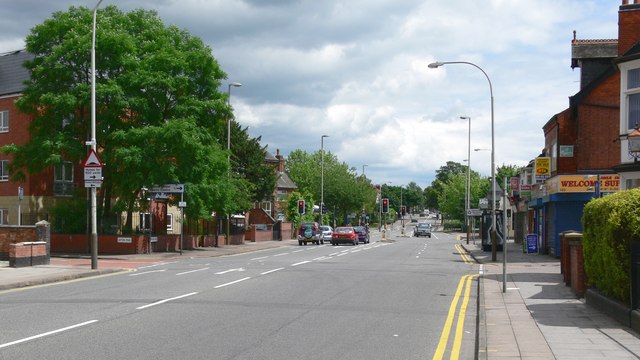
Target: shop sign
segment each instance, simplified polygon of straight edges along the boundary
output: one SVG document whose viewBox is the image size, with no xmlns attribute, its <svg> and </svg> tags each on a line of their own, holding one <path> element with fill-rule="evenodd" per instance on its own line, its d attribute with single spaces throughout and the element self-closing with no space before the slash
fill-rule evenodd
<svg viewBox="0 0 640 360">
<path fill-rule="evenodd" d="M 595 192 L 598 179 L 598 175 L 561 175 L 548 180 L 547 181 L 548 193 L 578 193 Z M 619 175 L 600 175 L 600 193 L 612 192 L 620 191 L 620 179 Z"/>
<path fill-rule="evenodd" d="M 559 156 L 562 157 L 573 157 L 574 155 L 574 149 L 573 145 L 561 145 L 559 148 Z"/>
<path fill-rule="evenodd" d="M 536 180 L 544 180 L 550 177 L 551 173 L 551 158 L 549 157 L 539 157 L 534 160 L 536 161 L 535 162 Z"/>
</svg>

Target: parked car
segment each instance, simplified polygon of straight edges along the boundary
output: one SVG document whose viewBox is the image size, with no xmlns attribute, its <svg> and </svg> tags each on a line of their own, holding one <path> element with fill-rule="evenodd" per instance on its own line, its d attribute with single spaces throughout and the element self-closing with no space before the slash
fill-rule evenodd
<svg viewBox="0 0 640 360">
<path fill-rule="evenodd" d="M 333 233 L 333 228 L 330 226 L 326 225 L 322 225 L 321 224 L 320 229 L 322 232 L 322 237 L 323 241 L 331 242 Z"/>
<path fill-rule="evenodd" d="M 418 221 L 418 219 L 414 217 L 411 217 L 410 222 L 413 223 L 417 223 Z"/>
<path fill-rule="evenodd" d="M 334 230 L 331 242 L 332 245 L 337 245 L 340 243 L 349 243 L 354 245 L 354 246 L 359 244 L 359 239 L 357 234 L 352 226 L 342 226 L 340 227 L 336 227 Z"/>
<path fill-rule="evenodd" d="M 321 231 L 317 222 L 305 222 L 300 224 L 298 234 L 298 239 L 299 245 L 306 245 L 308 242 L 316 244 L 324 244 L 324 240 Z"/>
<path fill-rule="evenodd" d="M 431 236 L 431 224 L 427 223 L 420 223 L 415 226 L 413 234 L 414 237 L 426 236 L 430 238 Z"/>
<path fill-rule="evenodd" d="M 355 226 L 354 229 L 358 235 L 359 241 L 365 243 L 369 243 L 370 241 L 369 232 L 365 226 Z"/>
</svg>

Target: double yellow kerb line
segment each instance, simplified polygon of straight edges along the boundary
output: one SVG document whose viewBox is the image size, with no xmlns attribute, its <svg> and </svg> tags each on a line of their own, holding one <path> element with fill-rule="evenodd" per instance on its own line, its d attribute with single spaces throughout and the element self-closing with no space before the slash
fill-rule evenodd
<svg viewBox="0 0 640 360">
<path fill-rule="evenodd" d="M 473 275 L 465 275 L 460 280 L 454 297 L 450 306 L 448 314 L 440 339 L 439 343 L 433 358 L 435 360 L 443 359 L 452 330 L 454 320 L 457 313 L 457 319 L 454 338 L 449 359 L 459 359 L 464 329 L 464 323 L 472 285 L 472 280 L 479 275 L 475 274 Z M 474 263 L 465 250 L 461 246 L 456 245 L 457 250 L 465 262 L 470 264 Z M 458 310 L 459 301 L 461 304 Z"/>
</svg>

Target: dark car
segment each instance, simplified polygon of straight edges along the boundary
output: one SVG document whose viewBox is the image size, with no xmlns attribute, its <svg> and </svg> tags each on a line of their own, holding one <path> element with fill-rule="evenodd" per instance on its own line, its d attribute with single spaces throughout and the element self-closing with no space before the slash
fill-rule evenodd
<svg viewBox="0 0 640 360">
<path fill-rule="evenodd" d="M 322 232 L 317 222 L 306 222 L 300 224 L 298 234 L 298 239 L 299 245 L 305 245 L 309 242 L 316 244 L 324 244 L 324 240 L 322 234 Z"/>
<path fill-rule="evenodd" d="M 357 234 L 352 226 L 348 226 L 335 227 L 332 237 L 331 244 L 335 246 L 341 243 L 346 243 L 353 244 L 354 246 L 359 244 L 358 234 Z"/>
<path fill-rule="evenodd" d="M 431 237 L 431 224 L 427 223 L 420 223 L 415 226 L 413 234 L 414 237 L 424 236 Z"/>
<path fill-rule="evenodd" d="M 370 241 L 369 232 L 365 226 L 354 226 L 355 231 L 358 235 L 359 241 L 365 243 L 369 243 Z"/>
</svg>

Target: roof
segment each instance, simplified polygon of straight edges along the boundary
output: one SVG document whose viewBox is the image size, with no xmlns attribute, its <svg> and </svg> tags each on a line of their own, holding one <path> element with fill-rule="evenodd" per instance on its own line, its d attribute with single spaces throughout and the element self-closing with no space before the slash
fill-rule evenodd
<svg viewBox="0 0 640 360">
<path fill-rule="evenodd" d="M 571 42 L 571 49 L 572 53 L 571 60 L 571 68 L 580 67 L 580 61 L 588 59 L 590 60 L 599 59 L 612 59 L 618 56 L 618 39 L 576 39 L 576 32 L 574 29 L 573 34 L 573 38 Z"/>
<path fill-rule="evenodd" d="M 19 50 L 7 53 L 0 54 L 0 96 L 18 94 L 22 92 L 25 87 L 24 82 L 29 79 L 30 75 L 29 71 L 22 64 L 27 60 L 33 59 L 34 55 L 23 50 Z"/>
<path fill-rule="evenodd" d="M 265 162 L 273 163 L 277 163 L 280 161 L 274 155 L 269 152 L 270 151 L 265 150 L 265 159 L 264 157 Z"/>
<path fill-rule="evenodd" d="M 278 189 L 297 189 L 297 186 L 293 181 L 288 175 L 288 174 L 284 172 L 280 172 L 277 174 L 276 187 Z"/>
</svg>

